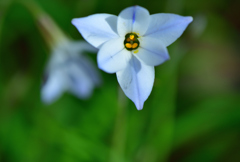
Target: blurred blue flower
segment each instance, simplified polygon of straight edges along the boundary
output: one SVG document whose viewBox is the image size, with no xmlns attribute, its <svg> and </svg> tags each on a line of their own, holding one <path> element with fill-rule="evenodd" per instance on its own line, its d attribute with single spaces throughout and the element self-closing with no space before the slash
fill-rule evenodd
<svg viewBox="0 0 240 162">
<path fill-rule="evenodd" d="M 97 53 L 97 49 L 93 47 L 85 41 L 80 41 L 76 42 L 72 41 L 65 41 L 58 44 L 53 50 L 45 72 L 44 81 L 41 91 L 41 95 L 42 101 L 48 104 L 52 103 L 56 100 L 61 96 L 63 92 L 67 91 L 73 94 L 79 98 L 84 99 L 88 98 L 92 93 L 94 87 L 101 85 L 101 79 L 97 70 L 93 65 L 91 61 L 84 55 L 84 51 L 93 53 Z"/>
<path fill-rule="evenodd" d="M 148 11 L 144 8 L 139 6 L 133 6 L 125 9 L 117 16 L 109 14 L 96 14 L 82 18 L 76 18 L 72 20 L 72 24 L 76 26 L 79 31 L 86 40 L 95 47 L 100 49 L 97 58 L 99 68 L 109 73 L 116 73 L 118 81 L 125 94 L 134 102 L 138 110 L 142 109 L 144 103 L 150 94 L 153 86 L 155 76 L 154 67 L 164 62 L 170 58 L 166 47 L 173 43 L 176 39 L 180 37 L 190 22 L 192 22 L 193 18 L 189 16 L 185 17 L 174 14 L 165 14 L 163 13 L 150 15 Z"/>
</svg>

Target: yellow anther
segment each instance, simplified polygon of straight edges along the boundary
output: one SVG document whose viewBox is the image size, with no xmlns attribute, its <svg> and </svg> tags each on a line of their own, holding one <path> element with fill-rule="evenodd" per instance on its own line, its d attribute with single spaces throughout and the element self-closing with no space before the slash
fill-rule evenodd
<svg viewBox="0 0 240 162">
<path fill-rule="evenodd" d="M 129 38 L 132 40 L 134 40 L 135 35 L 134 37 L 134 35 L 130 35 Z"/>
<path fill-rule="evenodd" d="M 135 54 L 139 52 L 139 50 L 135 50 L 134 52 Z"/>
<path fill-rule="evenodd" d="M 128 43 L 125 44 L 126 48 L 132 48 L 132 44 Z"/>
<path fill-rule="evenodd" d="M 136 48 L 138 45 L 139 44 L 135 43 L 132 45 L 132 48 Z"/>
<path fill-rule="evenodd" d="M 138 36 L 134 33 L 129 33 L 125 35 L 124 45 L 127 50 L 129 51 L 136 50 L 138 47 L 140 43 L 138 39 Z"/>
</svg>

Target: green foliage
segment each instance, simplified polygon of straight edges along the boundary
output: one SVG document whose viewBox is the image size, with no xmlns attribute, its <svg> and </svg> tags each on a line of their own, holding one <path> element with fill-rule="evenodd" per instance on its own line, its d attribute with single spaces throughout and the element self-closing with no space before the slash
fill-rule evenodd
<svg viewBox="0 0 240 162">
<path fill-rule="evenodd" d="M 109 13 L 117 15 L 123 8 L 136 4 L 146 7 L 151 13 L 170 12 L 182 15 L 190 15 L 194 17 L 194 21 L 179 40 L 172 45 L 168 47 L 171 59 L 165 63 L 155 68 L 156 72 L 155 84 L 152 92 L 141 111 L 137 111 L 133 103 L 123 95 L 117 83 L 116 76 L 102 72 L 104 82 L 102 86 L 96 89 L 89 100 L 80 100 L 67 93 L 54 103 L 50 105 L 44 105 L 40 99 L 41 80 L 46 62 L 51 52 L 37 27 L 36 21 L 33 15 L 20 1 L 2 0 L 0 4 L 0 141 L 0 161 L 16 162 L 20 161 L 29 162 L 51 161 L 65 162 L 86 161 L 103 162 L 107 161 L 122 162 L 141 161 L 145 162 L 164 161 L 200 161 L 240 161 L 240 156 L 239 152 L 240 148 L 240 103 L 239 82 L 240 74 L 237 69 L 239 69 L 239 36 L 240 27 L 237 20 L 229 18 L 229 11 L 235 12 L 235 5 L 240 6 L 239 2 L 223 0 L 219 1 L 213 0 L 209 1 L 205 0 L 198 1 L 182 0 L 143 1 L 125 0 L 121 1 L 103 0 L 67 0 L 29 0 L 25 3 L 34 2 L 48 14 L 52 17 L 64 32 L 76 40 L 83 39 L 71 23 L 72 18 L 85 16 L 96 13 Z M 90 56 L 96 63 L 96 57 Z"/>
</svg>

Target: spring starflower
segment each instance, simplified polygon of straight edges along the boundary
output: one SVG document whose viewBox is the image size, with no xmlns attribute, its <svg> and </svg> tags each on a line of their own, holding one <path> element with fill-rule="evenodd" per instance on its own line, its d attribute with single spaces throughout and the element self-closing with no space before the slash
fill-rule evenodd
<svg viewBox="0 0 240 162">
<path fill-rule="evenodd" d="M 85 41 L 64 41 L 56 46 L 53 50 L 45 72 L 44 82 L 41 91 L 41 95 L 42 101 L 48 104 L 52 103 L 56 100 L 61 96 L 63 92 L 67 92 L 71 93 L 81 99 L 85 99 L 89 97 L 92 93 L 94 87 L 101 85 L 101 79 L 96 68 L 94 66 L 92 62 L 82 53 L 87 52 L 97 53 L 97 49 L 93 47 Z"/>
<path fill-rule="evenodd" d="M 126 95 L 129 98 L 134 102 L 138 110 L 142 109 L 144 103 L 149 96 L 152 90 L 155 76 L 154 66 L 160 65 L 170 58 L 166 47 L 173 43 L 177 39 L 180 37 L 188 25 L 193 19 L 189 16 L 185 17 L 174 14 L 166 14 L 162 13 L 150 15 L 148 11 L 144 8 L 139 6 L 133 6 L 125 9 L 117 16 L 109 14 L 96 14 L 86 17 L 73 19 L 72 22 L 85 39 L 87 41 L 99 50 L 97 58 L 99 68 L 109 73 L 116 73 L 119 84 Z"/>
<path fill-rule="evenodd" d="M 25 1 L 21 1 L 25 7 L 27 7 L 34 17 L 38 28 L 44 39 L 51 50 L 51 54 L 48 61 L 47 66 L 44 73 L 43 82 L 41 89 L 41 98 L 44 103 L 50 104 L 58 99 L 64 92 L 68 92 L 72 94 L 81 99 L 85 99 L 91 96 L 93 89 L 101 84 L 101 78 L 99 74 L 97 69 L 91 61 L 84 52 L 97 53 L 98 49 L 94 47 L 88 43 L 84 41 L 74 41 L 65 34 L 49 15 L 42 10 L 38 4 L 33 1 L 29 2 Z"/>
</svg>

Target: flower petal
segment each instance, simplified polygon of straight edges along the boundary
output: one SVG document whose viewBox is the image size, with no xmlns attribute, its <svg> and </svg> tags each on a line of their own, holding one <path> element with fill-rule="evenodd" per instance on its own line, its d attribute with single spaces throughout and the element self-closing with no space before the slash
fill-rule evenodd
<svg viewBox="0 0 240 162">
<path fill-rule="evenodd" d="M 94 47 L 85 41 L 72 41 L 74 42 L 70 42 L 68 46 L 69 52 L 69 54 L 74 54 L 72 55 L 78 54 L 76 55 L 82 54 L 83 51 L 95 53 L 97 53 L 98 49 Z"/>
<path fill-rule="evenodd" d="M 133 54 L 140 59 L 146 64 L 150 66 L 156 66 L 161 64 L 167 60 L 169 59 L 169 55 L 166 47 L 161 44 L 161 42 L 155 40 L 150 37 L 143 37 L 141 38 L 140 47 L 136 50 L 138 51 L 133 51 Z"/>
<path fill-rule="evenodd" d="M 101 75 L 100 77 L 99 71 L 95 66 L 93 62 L 89 59 L 87 57 L 81 56 L 81 58 L 79 57 L 80 58 L 75 58 L 75 63 L 76 61 L 77 66 L 83 70 L 88 76 L 96 86 L 100 86 L 102 82 Z"/>
<path fill-rule="evenodd" d="M 69 84 L 68 90 L 74 94 L 79 98 L 81 99 L 85 99 L 91 96 L 94 85 L 92 79 L 88 76 L 87 72 L 80 68 L 79 67 L 77 64 L 70 64 L 68 67 L 68 71 L 67 75 L 69 79 L 68 86 Z"/>
<path fill-rule="evenodd" d="M 60 71 L 56 71 L 52 73 L 51 72 L 49 76 L 47 76 L 46 81 L 43 85 L 41 89 L 41 98 L 44 103 L 49 104 L 57 100 L 62 94 L 65 91 L 66 87 L 66 81 L 64 77 L 64 73 Z"/>
<path fill-rule="evenodd" d="M 97 57 L 98 64 L 99 68 L 109 73 L 114 73 L 123 69 L 127 66 L 129 60 L 131 55 L 131 52 L 126 50 L 123 43 L 124 42 L 124 38 L 122 36 L 121 38 L 115 39 L 108 42 L 103 45 L 99 51 Z"/>
<path fill-rule="evenodd" d="M 144 103 L 149 96 L 152 90 L 155 75 L 154 71 L 154 67 L 146 65 L 139 60 L 134 56 L 132 56 L 132 58 L 129 62 L 128 66 L 123 70 L 116 73 L 117 74 L 117 78 L 120 85 L 126 96 L 132 100 L 135 104 L 138 110 L 142 110 Z"/>
<path fill-rule="evenodd" d="M 161 41 L 164 46 L 168 46 L 178 39 L 182 34 L 188 25 L 192 22 L 193 18 L 189 16 L 186 17 L 174 14 L 167 14 L 161 13 L 159 14 L 155 14 L 150 16 L 150 24 L 148 28 L 148 29 L 144 35 L 150 37 L 155 38 Z"/>
<path fill-rule="evenodd" d="M 72 23 L 78 30 L 82 35 L 86 41 L 87 41 L 95 47 L 98 48 L 104 43 L 107 41 L 118 37 L 117 30 L 117 16 L 109 14 L 95 14 L 90 16 L 82 18 L 76 18 L 72 20 Z"/>
<path fill-rule="evenodd" d="M 146 32 L 149 25 L 150 19 L 149 11 L 144 8 L 139 6 L 132 6 L 134 7 L 129 7 L 125 9 L 120 13 L 118 17 L 117 28 L 118 33 L 120 36 L 124 36 L 128 33 L 134 32 L 140 35 L 142 35 Z"/>
</svg>

